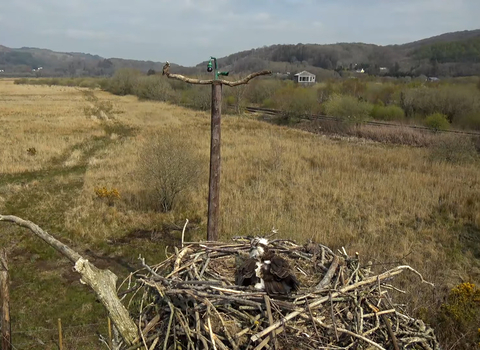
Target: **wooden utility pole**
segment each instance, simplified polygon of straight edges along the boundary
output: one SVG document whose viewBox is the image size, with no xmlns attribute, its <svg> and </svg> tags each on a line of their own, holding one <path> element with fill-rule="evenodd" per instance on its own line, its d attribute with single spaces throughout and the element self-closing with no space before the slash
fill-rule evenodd
<svg viewBox="0 0 480 350">
<path fill-rule="evenodd" d="M 210 160 L 209 190 L 208 209 L 207 240 L 218 240 L 219 201 L 220 191 L 220 179 L 221 165 L 220 161 L 221 129 L 221 113 L 222 87 L 221 83 L 212 83 L 212 90 L 211 117 L 211 137 Z"/>
<path fill-rule="evenodd" d="M 220 152 L 221 144 L 221 115 L 222 93 L 222 85 L 233 87 L 247 83 L 252 79 L 258 76 L 271 74 L 271 71 L 266 70 L 253 73 L 240 80 L 234 81 L 230 81 L 218 79 L 218 75 L 228 75 L 228 72 L 218 72 L 216 58 L 212 57 L 208 65 L 207 72 L 214 72 L 214 79 L 210 80 L 202 80 L 190 78 L 177 74 L 171 74 L 169 71 L 170 65 L 168 60 L 163 68 L 163 74 L 170 78 L 186 82 L 191 84 L 212 85 L 211 122 L 210 162 L 209 188 L 208 207 L 207 241 L 217 241 L 219 238 L 219 225 L 218 225 L 220 213 L 220 182 L 221 160 Z M 215 70 L 212 66 L 212 60 L 214 60 Z"/>
<path fill-rule="evenodd" d="M 0 291 L 2 303 L 2 311 L 1 326 L 2 330 L 1 349 L 4 350 L 12 350 L 11 337 L 10 310 L 9 307 L 9 274 L 7 260 L 7 255 L 6 250 L 3 249 L 0 253 Z"/>
</svg>

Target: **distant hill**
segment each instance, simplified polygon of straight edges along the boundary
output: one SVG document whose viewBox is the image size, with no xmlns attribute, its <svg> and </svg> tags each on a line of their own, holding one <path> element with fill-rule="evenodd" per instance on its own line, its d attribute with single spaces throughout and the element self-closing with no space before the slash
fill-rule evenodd
<svg viewBox="0 0 480 350">
<path fill-rule="evenodd" d="M 276 45 L 239 52 L 219 59 L 219 65 L 225 70 L 239 74 L 268 68 L 278 74 L 308 70 L 316 74 L 321 78 L 333 76 L 346 71 L 362 69 L 371 74 L 410 75 L 460 76 L 467 75 L 480 75 L 480 29 L 449 33 L 401 45 L 391 45 L 383 46 L 361 43 L 340 43 L 323 45 L 315 44 Z M 0 69 L 5 71 L 2 75 L 87 76 L 112 75 L 115 70 L 122 68 L 133 68 L 146 72 L 150 69 L 161 71 L 164 63 L 114 58 L 105 58 L 95 55 L 73 52 L 69 53 L 55 52 L 51 50 L 25 47 L 14 49 L 0 45 Z M 185 74 L 195 74 L 203 72 L 207 62 L 203 62 L 194 67 L 184 67 L 172 64 L 172 70 Z"/>
<path fill-rule="evenodd" d="M 322 45 L 315 44 L 275 45 L 241 52 L 230 55 L 219 60 L 221 66 L 236 72 L 264 69 L 283 72 L 289 71 L 308 70 L 319 75 L 325 75 L 327 71 L 335 70 L 339 71 L 359 69 L 363 68 L 370 74 L 380 74 L 385 71 L 395 75 L 449 75 L 453 76 L 466 75 L 480 75 L 480 30 L 471 30 L 444 34 L 414 42 L 401 45 L 393 45 L 383 46 L 361 43 L 342 43 Z"/>
</svg>

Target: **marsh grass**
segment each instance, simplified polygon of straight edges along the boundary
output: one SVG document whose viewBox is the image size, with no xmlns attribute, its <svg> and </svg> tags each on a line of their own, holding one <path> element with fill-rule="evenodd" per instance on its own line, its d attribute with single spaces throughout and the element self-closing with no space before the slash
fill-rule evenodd
<svg viewBox="0 0 480 350">
<path fill-rule="evenodd" d="M 282 126 L 271 125 L 246 116 L 225 116 L 222 121 L 221 238 L 226 240 L 235 235 L 265 234 L 274 227 L 278 229 L 278 237 L 296 239 L 299 243 L 311 238 L 335 249 L 343 247 L 349 252 L 359 252 L 362 262 L 372 261 L 376 270 L 384 270 L 398 262 L 411 264 L 438 287 L 433 291 L 404 278 L 400 284 L 408 293 L 406 297 L 399 296 L 413 315 L 423 315 L 427 321 L 435 321 L 435 313 L 451 287 L 466 278 L 478 283 L 480 273 L 476 248 L 480 246 L 480 169 L 476 161 L 457 163 L 431 161 L 428 148 L 391 145 L 349 137 L 332 138 Z M 165 231 L 165 227 L 182 225 L 187 217 L 195 222 L 195 229 L 187 232 L 193 240 L 205 238 L 208 190 L 205 178 L 168 213 L 160 213 L 146 203 L 143 196 L 150 190 L 138 176 L 137 165 L 143 145 L 155 134 L 169 133 L 192 146 L 202 160 L 204 169 L 208 169 L 210 117 L 207 113 L 193 111 L 159 102 L 139 102 L 135 96 L 118 97 L 99 91 L 93 92 L 98 100 L 112 102 L 114 120 L 100 121 L 85 117 L 84 108 L 89 102 L 80 90 L 74 88 L 18 85 L 10 81 L 0 81 L 0 118 L 4 126 L 0 134 L 1 153 L 0 212 L 30 219 L 83 253 L 91 250 L 110 259 L 91 260 L 124 275 L 127 271 L 125 266 L 136 266 L 140 251 L 152 264 L 163 259 L 165 244 L 178 243 L 179 231 Z M 89 292 L 69 273 L 70 267 L 57 253 L 22 230 L 2 226 L 1 245 L 12 246 L 16 259 L 12 263 L 14 285 L 24 287 L 12 289 L 13 330 L 28 329 L 77 315 L 72 323 L 81 324 L 104 319 L 104 311 Z M 121 195 L 112 206 L 96 199 L 95 187 L 117 188 Z M 164 235 L 154 242 L 148 231 Z M 30 146 L 38 150 L 34 157 L 26 153 Z M 56 299 L 51 298 L 52 289 L 56 291 Z"/>
</svg>

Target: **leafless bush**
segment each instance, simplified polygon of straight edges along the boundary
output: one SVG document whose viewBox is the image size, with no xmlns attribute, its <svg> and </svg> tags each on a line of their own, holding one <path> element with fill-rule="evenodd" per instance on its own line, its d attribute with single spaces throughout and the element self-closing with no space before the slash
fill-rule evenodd
<svg viewBox="0 0 480 350">
<path fill-rule="evenodd" d="M 203 173 L 204 165 L 200 156 L 190 143 L 186 142 L 176 133 L 164 133 L 154 134 L 146 143 L 138 157 L 138 175 L 139 181 L 144 185 L 147 204 L 157 211 L 167 212 L 172 210 L 179 200 L 180 196 L 184 194 L 198 183 Z"/>
<path fill-rule="evenodd" d="M 479 157 L 474 143 L 470 137 L 447 134 L 441 134 L 435 138 L 430 147 L 430 153 L 429 158 L 433 161 L 443 161 L 453 163 L 466 163 L 474 161 Z"/>
</svg>

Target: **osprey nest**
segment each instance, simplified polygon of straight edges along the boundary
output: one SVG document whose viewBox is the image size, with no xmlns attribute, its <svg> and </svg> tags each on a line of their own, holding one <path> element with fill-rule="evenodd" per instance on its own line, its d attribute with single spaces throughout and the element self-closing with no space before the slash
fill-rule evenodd
<svg viewBox="0 0 480 350">
<path fill-rule="evenodd" d="M 276 239 L 269 242 L 261 238 L 270 255 L 269 260 L 263 260 L 251 252 L 257 248 L 258 239 L 234 238 L 233 243 L 209 242 L 187 243 L 159 265 L 148 266 L 142 258 L 143 269 L 129 278 L 129 289 L 121 293 L 131 309 L 138 310 L 136 318 L 142 333 L 136 348 L 173 350 L 182 349 L 372 349 L 440 349 L 433 330 L 422 321 L 408 316 L 389 298 L 389 291 L 399 290 L 391 284 L 392 278 L 406 270 L 413 272 L 425 283 L 421 275 L 409 266 L 400 266 L 377 275 L 373 274 L 368 264 L 361 264 L 358 255 L 348 256 L 345 250 L 335 253 L 328 247 L 310 242 L 302 246 L 292 241 Z M 292 290 L 268 289 L 267 273 L 279 264 L 296 279 Z M 244 273 L 249 259 L 256 259 L 255 273 L 261 280 L 246 286 L 247 277 L 237 275 Z M 289 274 L 278 274 L 273 278 L 278 283 L 284 283 L 283 278 Z"/>
</svg>

